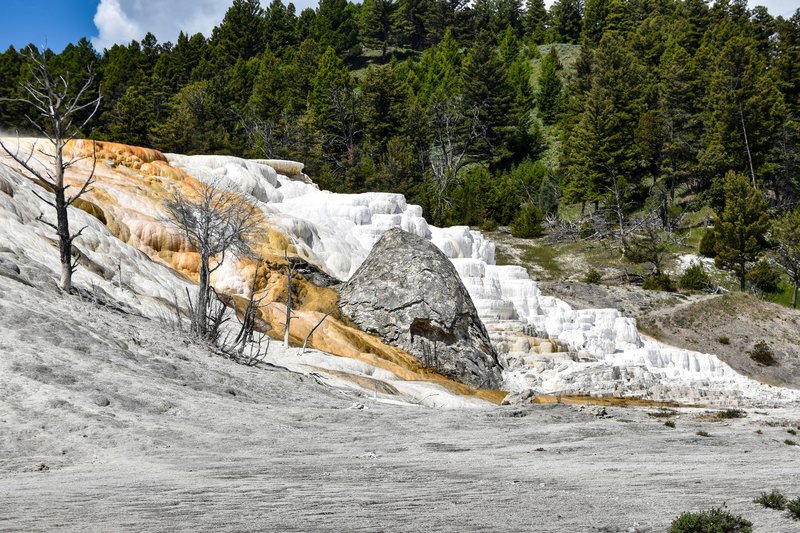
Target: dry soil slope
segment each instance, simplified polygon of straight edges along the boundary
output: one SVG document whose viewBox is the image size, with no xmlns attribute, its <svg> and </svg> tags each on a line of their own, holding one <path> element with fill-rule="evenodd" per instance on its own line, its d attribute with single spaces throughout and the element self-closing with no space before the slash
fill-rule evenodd
<svg viewBox="0 0 800 533">
<path fill-rule="evenodd" d="M 640 326 L 666 343 L 693 350 L 714 353 L 740 373 L 771 385 L 800 388 L 800 311 L 760 300 L 747 294 L 727 294 L 713 296 L 651 311 L 639 320 Z M 767 343 L 778 364 L 772 366 L 764 366 L 754 361 L 749 354 L 760 340 Z"/>
</svg>

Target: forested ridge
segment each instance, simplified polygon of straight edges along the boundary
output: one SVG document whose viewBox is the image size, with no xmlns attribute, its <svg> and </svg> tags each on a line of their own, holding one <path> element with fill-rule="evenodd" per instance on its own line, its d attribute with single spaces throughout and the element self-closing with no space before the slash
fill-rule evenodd
<svg viewBox="0 0 800 533">
<path fill-rule="evenodd" d="M 50 69 L 75 77 L 90 69 L 98 79 L 92 90 L 102 93 L 101 111 L 84 132 L 86 136 L 181 153 L 227 154 L 255 158 L 298 159 L 323 187 L 340 192 L 394 191 L 423 206 L 427 217 L 437 224 L 464 224 L 488 227 L 513 223 L 518 235 L 535 235 L 543 218 L 571 217 L 617 228 L 623 252 L 636 214 L 654 213 L 667 230 L 676 214 L 710 205 L 722 218 L 728 193 L 757 194 L 740 208 L 755 208 L 775 219 L 790 213 L 800 196 L 800 10 L 789 19 L 772 17 L 764 7 L 750 8 L 741 0 L 585 0 L 558 0 L 548 11 L 542 0 L 408 0 L 320 1 L 318 8 L 300 11 L 275 0 L 265 8 L 256 0 L 235 0 L 211 36 L 180 34 L 176 43 L 159 43 L 153 35 L 99 52 L 85 38 L 48 57 Z M 0 97 L 15 98 L 29 75 L 24 52 L 10 48 L 0 56 Z M 23 107 L 8 100 L 0 102 L 0 127 L 33 134 Z M 753 262 L 768 243 L 759 237 L 759 251 L 743 260 L 741 252 L 729 262 Z M 770 220 L 754 220 L 752 233 L 768 233 Z"/>
</svg>

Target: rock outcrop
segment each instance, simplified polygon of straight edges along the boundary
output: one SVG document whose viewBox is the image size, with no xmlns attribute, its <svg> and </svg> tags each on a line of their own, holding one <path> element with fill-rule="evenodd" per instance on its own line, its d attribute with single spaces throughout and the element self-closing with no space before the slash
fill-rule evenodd
<svg viewBox="0 0 800 533">
<path fill-rule="evenodd" d="M 366 331 L 380 336 L 384 341 L 404 349 L 416 357 L 424 364 L 447 376 L 479 388 L 499 388 L 502 382 L 501 369 L 485 328 L 466 289 L 452 263 L 432 242 L 395 227 L 387 231 L 378 241 L 363 264 L 340 290 L 340 306 L 344 314 Z"/>
</svg>

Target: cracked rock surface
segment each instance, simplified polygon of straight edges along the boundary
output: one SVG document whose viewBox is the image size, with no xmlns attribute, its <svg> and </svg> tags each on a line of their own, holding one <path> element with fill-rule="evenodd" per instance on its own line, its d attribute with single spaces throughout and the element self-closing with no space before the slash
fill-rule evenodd
<svg viewBox="0 0 800 533">
<path fill-rule="evenodd" d="M 447 376 L 479 388 L 499 388 L 502 380 L 501 369 L 485 328 L 464 285 L 450 260 L 432 242 L 394 227 L 386 232 L 375 245 L 363 264 L 340 290 L 340 305 L 343 313 L 366 331 L 378 335 L 387 342 L 404 349 L 416 357 L 424 364 Z"/>
</svg>

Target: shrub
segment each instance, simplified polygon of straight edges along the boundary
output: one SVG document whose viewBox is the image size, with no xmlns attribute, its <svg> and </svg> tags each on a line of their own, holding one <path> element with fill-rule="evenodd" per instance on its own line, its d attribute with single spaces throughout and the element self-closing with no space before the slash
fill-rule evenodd
<svg viewBox="0 0 800 533">
<path fill-rule="evenodd" d="M 774 354 L 772 350 L 765 341 L 762 340 L 757 342 L 752 350 L 748 352 L 750 358 L 759 364 L 765 366 L 775 366 L 779 364 L 777 360 L 774 358 Z"/>
<path fill-rule="evenodd" d="M 689 290 L 705 290 L 711 285 L 711 281 L 701 262 L 693 262 L 686 270 L 680 278 L 679 281 L 679 285 L 682 289 Z"/>
<path fill-rule="evenodd" d="M 793 440 L 789 439 L 787 439 L 783 442 L 787 445 L 792 446 L 796 446 L 797 444 L 797 442 Z"/>
<path fill-rule="evenodd" d="M 717 339 L 719 343 L 724 345 L 728 345 L 730 344 L 730 340 L 729 337 L 725 336 L 721 336 Z"/>
<path fill-rule="evenodd" d="M 781 276 L 780 271 L 774 266 L 763 260 L 760 261 L 747 273 L 746 278 L 752 287 L 764 293 L 773 294 L 780 291 L 779 287 Z"/>
<path fill-rule="evenodd" d="M 584 282 L 588 284 L 598 284 L 602 281 L 602 276 L 600 272 L 595 269 L 596 268 L 591 267 L 587 272 L 584 278 Z"/>
<path fill-rule="evenodd" d="M 706 431 L 702 430 L 696 432 L 696 435 L 704 437 L 711 437 L 712 435 Z"/>
<path fill-rule="evenodd" d="M 597 229 L 593 223 L 589 220 L 585 220 L 581 225 L 579 229 L 579 237 L 582 239 L 587 239 L 593 237 L 597 233 Z"/>
<path fill-rule="evenodd" d="M 648 416 L 656 418 L 669 418 L 675 416 L 678 412 L 672 409 L 661 408 L 657 411 L 653 412 L 648 412 Z"/>
<path fill-rule="evenodd" d="M 485 232 L 492 232 L 498 229 L 498 223 L 494 220 L 490 218 L 483 220 L 481 226 L 481 230 Z"/>
<path fill-rule="evenodd" d="M 701 256 L 712 258 L 715 258 L 717 254 L 715 247 L 716 247 L 716 234 L 712 229 L 708 229 L 703 235 L 699 244 L 698 251 Z"/>
<path fill-rule="evenodd" d="M 671 420 L 669 420 L 664 423 L 665 427 L 674 428 L 676 427 L 675 421 Z"/>
<path fill-rule="evenodd" d="M 671 523 L 669 533 L 752 533 L 752 523 L 740 516 L 736 516 L 721 508 L 695 513 L 688 512 L 681 515 Z"/>
<path fill-rule="evenodd" d="M 782 510 L 786 507 L 786 497 L 777 490 L 773 490 L 769 493 L 763 492 L 759 497 L 754 500 L 754 502 L 759 504 L 766 508 Z"/>
<path fill-rule="evenodd" d="M 800 497 L 792 500 L 787 503 L 786 507 L 789 512 L 790 516 L 796 519 L 800 520 Z"/>
<path fill-rule="evenodd" d="M 738 409 L 727 409 L 717 413 L 715 417 L 722 419 L 726 419 L 743 418 L 747 416 L 745 411 Z"/>
<path fill-rule="evenodd" d="M 665 274 L 654 274 L 647 277 L 641 287 L 646 290 L 657 290 L 669 292 L 675 292 L 675 287 L 670 277 Z"/>
<path fill-rule="evenodd" d="M 540 236 L 543 231 L 542 225 L 544 217 L 539 207 L 527 201 L 521 208 L 512 222 L 511 227 L 512 236 L 518 238 L 531 238 Z"/>
<path fill-rule="evenodd" d="M 787 432 L 792 435 L 795 436 L 797 435 L 797 431 L 793 429 L 788 429 Z"/>
</svg>

